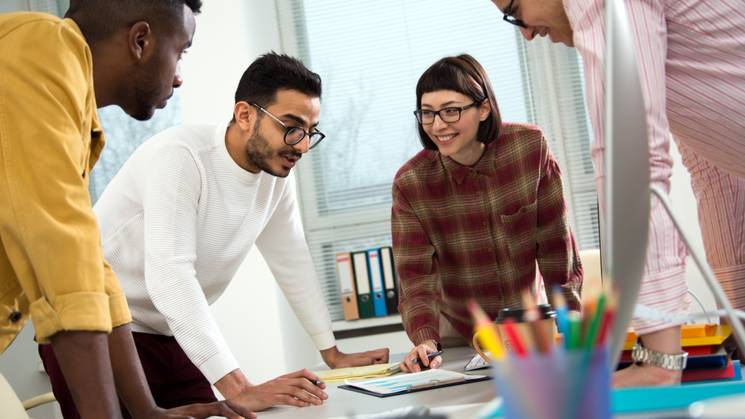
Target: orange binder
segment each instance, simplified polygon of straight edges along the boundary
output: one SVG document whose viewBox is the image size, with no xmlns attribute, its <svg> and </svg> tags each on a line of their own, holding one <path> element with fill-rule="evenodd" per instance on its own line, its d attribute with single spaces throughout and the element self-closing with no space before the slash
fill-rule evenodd
<svg viewBox="0 0 745 419">
<path fill-rule="evenodd" d="M 354 274 L 351 257 L 351 253 L 337 253 L 336 258 L 336 266 L 339 282 L 342 307 L 345 320 L 354 320 L 359 319 L 359 314 L 356 291 Z"/>
</svg>

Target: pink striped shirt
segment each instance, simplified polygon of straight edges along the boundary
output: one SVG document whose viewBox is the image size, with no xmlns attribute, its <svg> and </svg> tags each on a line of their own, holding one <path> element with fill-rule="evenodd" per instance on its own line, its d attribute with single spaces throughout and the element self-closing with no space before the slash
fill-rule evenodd
<svg viewBox="0 0 745 419">
<path fill-rule="evenodd" d="M 745 24 L 742 0 L 626 0 L 626 4 L 633 32 L 645 103 L 649 133 L 651 181 L 669 191 L 672 162 L 669 153 L 670 133 L 689 152 L 736 177 L 745 177 Z M 603 110 L 604 88 L 603 54 L 605 49 L 603 0 L 564 0 L 565 10 L 574 32 L 574 43 L 583 60 L 585 72 L 587 104 L 595 135 L 592 152 L 600 194 L 603 186 Z M 685 310 L 687 303 L 684 273 L 686 252 L 672 223 L 656 200 L 652 200 L 651 229 L 645 276 L 639 302 L 667 311 Z M 638 321 L 633 326 L 642 334 L 667 327 L 659 323 Z M 710 240 L 739 240 L 724 234 L 718 239 L 715 234 L 704 238 Z"/>
</svg>

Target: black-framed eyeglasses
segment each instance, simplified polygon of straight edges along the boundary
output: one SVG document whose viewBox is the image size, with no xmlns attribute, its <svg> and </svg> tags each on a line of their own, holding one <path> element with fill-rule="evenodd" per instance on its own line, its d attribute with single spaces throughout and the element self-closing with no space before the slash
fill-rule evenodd
<svg viewBox="0 0 745 419">
<path fill-rule="evenodd" d="M 528 28 L 527 24 L 526 24 L 520 19 L 513 17 L 514 12 L 513 7 L 514 9 L 514 0 L 510 0 L 510 2 L 503 12 L 504 13 L 503 20 L 509 23 L 522 28 Z"/>
<path fill-rule="evenodd" d="M 267 110 L 259 105 L 254 103 L 249 103 L 266 114 L 285 129 L 284 138 L 285 144 L 292 146 L 298 144 L 307 136 L 309 139 L 309 150 L 314 148 L 316 146 L 325 138 L 325 134 L 316 130 L 310 133 L 299 127 L 288 126 L 277 117 Z"/>
<path fill-rule="evenodd" d="M 413 112 L 418 122 L 422 125 L 430 125 L 434 123 L 437 114 L 443 122 L 452 123 L 459 121 L 461 117 L 462 112 L 470 108 L 479 104 L 481 102 L 474 102 L 470 104 L 460 107 L 446 107 L 436 111 L 420 109 Z"/>
</svg>

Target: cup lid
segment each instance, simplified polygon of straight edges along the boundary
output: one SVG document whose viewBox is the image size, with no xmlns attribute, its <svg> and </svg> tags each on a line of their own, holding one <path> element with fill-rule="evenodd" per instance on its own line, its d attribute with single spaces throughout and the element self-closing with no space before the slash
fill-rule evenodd
<svg viewBox="0 0 745 419">
<path fill-rule="evenodd" d="M 496 321 L 500 323 L 508 319 L 511 319 L 517 322 L 522 322 L 524 318 L 525 309 L 521 308 L 505 308 L 499 311 Z M 550 319 L 556 317 L 556 313 L 550 304 L 540 304 L 537 306 L 542 319 Z"/>
</svg>

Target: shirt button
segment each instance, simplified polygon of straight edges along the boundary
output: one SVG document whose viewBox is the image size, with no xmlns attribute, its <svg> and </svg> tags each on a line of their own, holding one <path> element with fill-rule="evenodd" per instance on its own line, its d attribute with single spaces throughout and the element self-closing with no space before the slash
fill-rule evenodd
<svg viewBox="0 0 745 419">
<path fill-rule="evenodd" d="M 18 311 L 12 311 L 8 318 L 11 323 L 16 323 L 21 320 L 22 316 L 22 313 Z"/>
</svg>

